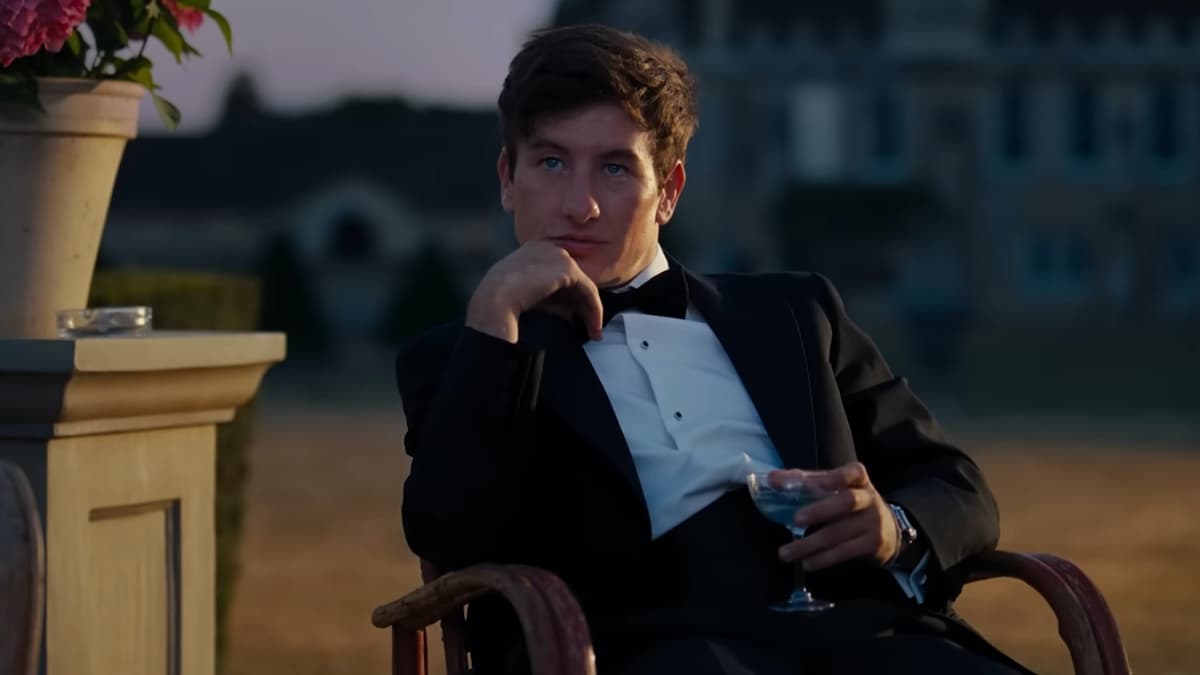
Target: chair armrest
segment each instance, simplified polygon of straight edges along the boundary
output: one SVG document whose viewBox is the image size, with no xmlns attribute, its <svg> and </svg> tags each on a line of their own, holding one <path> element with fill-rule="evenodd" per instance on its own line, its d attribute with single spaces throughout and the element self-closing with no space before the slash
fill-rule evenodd
<svg viewBox="0 0 1200 675">
<path fill-rule="evenodd" d="M 0 626 L 4 627 L 0 632 L 0 673 L 20 675 L 38 672 L 44 610 L 45 570 L 44 536 L 37 504 L 30 483 L 19 467 L 7 461 L 0 461 Z"/>
<path fill-rule="evenodd" d="M 475 599 L 493 593 L 500 593 L 514 608 L 523 630 L 534 675 L 595 675 L 594 655 L 586 621 L 576 600 L 562 581 L 550 572 L 529 566 L 482 564 L 445 574 L 402 597 L 373 610 L 372 621 L 376 627 L 415 631 L 423 629 Z"/>
<path fill-rule="evenodd" d="M 968 563 L 967 583 L 993 578 L 1015 578 L 1028 584 L 1046 600 L 1056 617 L 1060 635 L 1068 647 L 1076 672 L 1081 675 L 1127 675 L 1131 672 L 1115 619 L 1102 594 L 1081 569 L 1069 561 L 1053 555 L 992 551 L 977 556 Z"/>
</svg>

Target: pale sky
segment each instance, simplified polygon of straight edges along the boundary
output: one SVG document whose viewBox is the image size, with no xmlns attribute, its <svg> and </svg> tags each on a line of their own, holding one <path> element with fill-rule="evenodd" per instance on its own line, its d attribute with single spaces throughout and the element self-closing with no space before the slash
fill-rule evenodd
<svg viewBox="0 0 1200 675">
<path fill-rule="evenodd" d="M 326 105 L 347 94 L 403 95 L 414 100 L 468 106 L 492 106 L 510 60 L 527 32 L 548 22 L 555 0 L 213 0 L 212 6 L 227 16 L 235 34 L 232 58 L 225 49 L 219 31 L 209 21 L 189 40 L 205 55 L 178 66 L 164 51 L 147 50 L 155 63 L 155 77 L 165 96 L 179 107 L 184 118 L 178 134 L 205 130 L 219 113 L 228 77 L 241 70 L 252 71 L 267 107 L 294 110 Z M 142 134 L 163 133 L 163 127 L 148 99 L 142 108 Z"/>
</svg>

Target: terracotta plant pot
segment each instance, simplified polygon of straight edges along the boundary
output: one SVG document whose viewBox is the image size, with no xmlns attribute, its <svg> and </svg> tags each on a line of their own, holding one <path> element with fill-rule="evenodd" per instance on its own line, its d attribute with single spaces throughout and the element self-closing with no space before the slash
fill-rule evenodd
<svg viewBox="0 0 1200 675">
<path fill-rule="evenodd" d="M 40 78 L 38 91 L 46 113 L 0 102 L 0 338 L 52 338 L 56 336 L 55 311 L 85 306 L 119 163 L 127 140 L 136 136 L 139 103 L 146 90 L 135 83 L 66 78 Z"/>
</svg>

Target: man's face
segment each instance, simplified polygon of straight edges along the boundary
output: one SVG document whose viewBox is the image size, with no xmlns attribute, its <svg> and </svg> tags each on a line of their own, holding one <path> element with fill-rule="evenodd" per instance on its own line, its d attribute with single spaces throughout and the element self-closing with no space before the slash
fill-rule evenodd
<svg viewBox="0 0 1200 675">
<path fill-rule="evenodd" d="M 619 285 L 628 281 L 653 260 L 660 226 L 670 219 L 686 179 L 682 163 L 677 162 L 661 185 L 655 173 L 651 138 L 616 104 L 594 104 L 544 118 L 535 123 L 528 137 L 516 142 L 516 162 L 510 171 L 507 149 L 501 152 L 498 164 L 503 208 L 514 217 L 516 237 L 520 245 L 533 240 L 547 240 L 563 248 L 600 288 Z"/>
</svg>

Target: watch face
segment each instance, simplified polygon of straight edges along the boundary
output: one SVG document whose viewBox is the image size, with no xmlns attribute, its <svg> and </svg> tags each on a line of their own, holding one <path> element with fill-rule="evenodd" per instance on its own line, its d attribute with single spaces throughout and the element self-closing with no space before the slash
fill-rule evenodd
<svg viewBox="0 0 1200 675">
<path fill-rule="evenodd" d="M 900 528 L 901 533 L 905 543 L 913 543 L 916 539 L 917 533 L 915 528 L 910 522 L 902 508 L 896 505 L 890 505 L 892 511 Z"/>
</svg>

